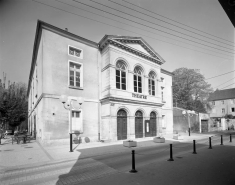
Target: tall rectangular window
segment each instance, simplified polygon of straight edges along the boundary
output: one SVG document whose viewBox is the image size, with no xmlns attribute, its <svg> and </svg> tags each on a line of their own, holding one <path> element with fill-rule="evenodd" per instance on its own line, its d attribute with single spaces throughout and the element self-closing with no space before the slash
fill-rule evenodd
<svg viewBox="0 0 235 185">
<path fill-rule="evenodd" d="M 71 62 L 69 62 L 69 85 L 73 87 L 82 87 L 82 64 Z"/>
<path fill-rule="evenodd" d="M 120 70 L 116 70 L 116 88 L 119 89 L 126 90 L 126 72 Z"/>
<path fill-rule="evenodd" d="M 233 106 L 231 109 L 231 112 L 235 112 L 235 108 Z"/>
<path fill-rule="evenodd" d="M 155 73 L 151 71 L 148 76 L 149 77 L 148 82 L 149 95 L 153 95 L 154 97 L 155 93 L 155 81 L 156 77 Z"/>
<path fill-rule="evenodd" d="M 124 62 L 125 61 L 119 60 L 116 64 L 116 88 L 119 89 L 126 90 L 126 66 Z"/>
<path fill-rule="evenodd" d="M 134 92 L 142 93 L 142 78 L 143 72 L 142 67 L 141 69 L 138 65 L 136 68 L 135 66 L 134 73 Z"/>
<path fill-rule="evenodd" d="M 135 75 L 134 76 L 134 92 L 142 93 L 142 85 L 141 76 Z"/>
</svg>

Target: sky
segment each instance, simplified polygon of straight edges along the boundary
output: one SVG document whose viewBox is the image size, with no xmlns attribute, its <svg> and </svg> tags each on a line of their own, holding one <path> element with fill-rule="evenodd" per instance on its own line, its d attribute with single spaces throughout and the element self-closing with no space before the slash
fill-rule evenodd
<svg viewBox="0 0 235 185">
<path fill-rule="evenodd" d="M 183 67 L 193 69 L 199 69 L 201 74 L 205 76 L 207 82 L 215 89 L 220 89 L 235 88 L 234 33 L 234 28 L 220 4 L 217 0 L 0 0 L 0 79 L 3 79 L 3 71 L 7 76 L 7 80 L 14 82 L 21 82 L 28 83 L 32 57 L 33 47 L 36 29 L 37 20 L 41 20 L 62 29 L 68 28 L 68 31 L 72 33 L 98 43 L 104 35 L 117 35 L 138 37 L 142 37 L 166 62 L 160 67 L 171 72 L 178 68 Z"/>
</svg>

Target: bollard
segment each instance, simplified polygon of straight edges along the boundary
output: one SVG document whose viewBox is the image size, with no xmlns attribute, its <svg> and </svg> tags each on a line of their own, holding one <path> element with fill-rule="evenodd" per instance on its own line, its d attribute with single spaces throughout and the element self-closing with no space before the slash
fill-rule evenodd
<svg viewBox="0 0 235 185">
<path fill-rule="evenodd" d="M 135 168 L 135 150 L 132 150 L 132 169 L 128 172 L 133 173 L 137 173 L 137 170 Z"/>
<path fill-rule="evenodd" d="M 174 161 L 173 156 L 172 148 L 172 144 L 170 144 L 170 159 L 167 160 L 170 161 Z"/>
<path fill-rule="evenodd" d="M 221 144 L 219 145 L 223 145 L 223 135 L 221 135 Z"/>
<path fill-rule="evenodd" d="M 72 133 L 70 133 L 70 152 L 73 152 L 72 145 Z"/>
<path fill-rule="evenodd" d="M 212 149 L 211 141 L 211 137 L 209 137 L 209 148 L 207 149 Z"/>
<path fill-rule="evenodd" d="M 196 149 L 196 143 L 194 139 L 193 141 L 193 154 L 197 154 Z"/>
<path fill-rule="evenodd" d="M 230 133 L 230 142 L 232 142 L 232 135 Z"/>
</svg>

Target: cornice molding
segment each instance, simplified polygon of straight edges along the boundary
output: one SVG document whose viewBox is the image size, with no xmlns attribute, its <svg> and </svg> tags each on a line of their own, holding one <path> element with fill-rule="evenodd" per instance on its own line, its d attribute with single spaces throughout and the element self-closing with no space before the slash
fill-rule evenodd
<svg viewBox="0 0 235 185">
<path fill-rule="evenodd" d="M 148 102 L 139 100 L 128 99 L 124 98 L 112 97 L 108 96 L 110 97 L 106 97 L 100 100 L 101 104 L 109 102 L 119 102 L 133 104 L 145 105 L 154 106 L 161 107 L 165 104 L 161 103 Z"/>
<path fill-rule="evenodd" d="M 123 43 L 113 39 L 106 39 L 99 47 L 101 52 L 105 49 L 106 49 L 108 45 L 111 45 L 126 51 L 140 57 L 155 63 L 159 65 L 163 64 L 163 63 L 160 58 L 156 56 L 153 52 L 149 52 L 154 54 L 152 55 L 154 56 L 148 55 L 140 51 L 135 49 L 130 46 L 123 44 Z M 136 42 L 133 41 L 133 43 L 137 43 L 140 44 L 140 43 L 145 44 L 143 43 L 139 40 L 138 42 L 136 39 Z"/>
</svg>

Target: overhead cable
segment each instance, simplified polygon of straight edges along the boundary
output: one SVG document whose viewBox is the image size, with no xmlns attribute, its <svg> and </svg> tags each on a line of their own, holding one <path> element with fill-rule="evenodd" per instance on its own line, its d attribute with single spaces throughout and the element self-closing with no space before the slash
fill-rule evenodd
<svg viewBox="0 0 235 185">
<path fill-rule="evenodd" d="M 160 14 L 156 13 L 152 11 L 139 6 L 135 4 L 129 2 L 125 0 L 121 0 L 129 4 L 144 10 L 148 12 L 150 12 L 154 14 L 164 18 L 172 21 L 182 25 L 188 27 L 192 29 L 194 29 L 201 32 L 212 36 L 228 42 L 233 43 L 234 46 L 234 42 L 233 42 L 229 40 L 224 39 L 219 37 L 203 31 L 198 29 L 194 27 L 192 27 L 190 26 L 177 21 L 169 18 Z"/>
<path fill-rule="evenodd" d="M 111 0 L 107 0 L 113 3 L 128 9 L 142 14 L 152 18 L 160 21 L 170 25 L 184 30 L 185 31 L 187 31 L 200 36 L 203 37 L 210 39 L 210 40 L 214 40 L 214 41 L 222 43 L 227 45 L 232 46 L 234 47 L 235 46 L 227 43 L 225 43 L 220 41 L 204 35 L 198 33 L 190 30 L 188 29 L 183 28 L 179 26 L 168 22 L 163 20 L 150 15 L 134 9 L 123 5 Z"/>
<path fill-rule="evenodd" d="M 59 10 L 64 11 L 64 12 L 72 14 L 86 19 L 91 20 L 95 22 L 99 22 L 99 23 L 107 25 L 113 27 L 124 30 L 130 32 L 140 35 L 156 40 L 167 43 L 173 45 L 181 47 L 187 49 L 198 52 L 213 56 L 226 59 L 229 60 L 230 60 L 230 59 L 223 57 L 215 55 L 208 53 L 193 49 L 182 46 L 169 42 L 154 38 L 155 37 L 151 37 L 147 35 L 132 31 L 122 28 L 100 21 L 84 16 L 74 13 L 70 12 L 60 8 L 55 7 L 51 5 L 46 4 L 41 2 L 35 1 L 37 0 L 31 0 L 37 3 L 42 4 L 49 7 Z"/>
<path fill-rule="evenodd" d="M 215 87 L 216 88 L 227 83 L 228 82 L 233 81 L 231 80 L 235 79 L 235 77 L 231 79 L 227 81 L 226 81 Z"/>
<path fill-rule="evenodd" d="M 118 22 L 122 24 L 128 25 L 129 27 L 129 24 L 113 19 L 112 18 L 101 15 L 87 10 L 81 8 L 64 2 L 58 0 L 54 0 L 63 4 L 65 4 L 74 8 L 76 8 L 84 11 L 87 12 L 97 15 L 101 17 L 102 17 L 112 20 L 116 22 Z M 159 39 L 155 39 L 155 38 L 144 35 L 146 38 L 147 37 L 152 38 L 156 40 L 159 40 L 163 42 L 169 43 L 173 45 L 179 46 L 187 49 L 191 49 L 186 47 L 185 47 L 175 44 L 173 44 L 169 42 L 163 41 Z M 140 30 L 148 32 L 156 35 L 157 34 L 151 31 L 146 30 L 133 25 L 131 26 Z M 160 36 L 175 40 L 179 42 L 180 42 L 190 45 L 195 46 L 195 45 L 181 41 L 177 40 L 173 38 L 168 37 L 161 35 Z M 213 55 L 211 56 L 215 56 L 229 60 L 231 59 L 223 57 L 217 55 Z M 215 51 L 205 48 L 203 48 L 201 49 L 205 49 L 209 51 L 215 52 Z M 197 51 L 199 52 L 208 54 L 208 53 L 196 50 L 193 51 Z M 141 35 L 142 35 L 144 34 L 136 33 L 138 32 L 132 32 L 134 33 Z M 131 32 L 130 30 L 124 29 L 125 30 Z M 225 55 L 224 53 L 220 53 L 220 54 L 224 54 Z M 114 25 L 113 27 L 115 27 Z M 193 50 L 192 48 L 191 50 Z M 209 55 L 211 55 L 210 53 Z"/>
<path fill-rule="evenodd" d="M 203 43 L 197 42 L 193 40 L 188 39 L 181 36 L 176 35 L 162 30 L 160 30 L 151 26 L 141 23 L 138 22 L 124 17 L 120 16 L 116 14 L 112 13 L 106 11 L 84 3 L 80 2 L 76 0 L 72 0 L 74 1 L 81 4 L 97 9 L 104 12 L 121 18 L 135 23 L 140 25 L 145 26 L 152 29 L 172 35 L 182 39 L 189 40 L 187 41 L 193 42 L 209 47 L 219 50 L 229 53 L 235 54 L 234 52 L 227 51 L 222 49 L 218 49 L 218 48 L 207 45 Z M 177 31 L 173 29 L 163 26 L 160 25 L 152 22 L 145 19 L 140 18 L 130 14 L 116 9 L 98 2 L 97 2 L 93 0 L 89 0 L 91 1 L 102 6 L 104 6 L 110 9 L 112 9 L 116 11 L 120 12 L 127 15 L 141 20 L 155 25 L 161 27 L 165 28 L 172 31 L 182 34 L 182 35 L 190 37 L 213 45 L 221 47 L 223 46 L 219 45 L 218 45 L 214 43 L 206 41 L 202 39 L 186 34 L 179 31 Z M 231 50 L 230 48 L 223 47 L 224 48 Z"/>
<path fill-rule="evenodd" d="M 223 74 L 212 77 L 206 79 L 204 80 L 208 80 L 221 76 L 234 72 L 235 70 L 228 72 Z"/>
<path fill-rule="evenodd" d="M 233 84 L 231 84 L 227 86 L 222 88 L 221 90 L 222 90 L 228 87 L 233 85 L 234 84 L 235 84 L 235 83 L 231 83 Z"/>
</svg>

